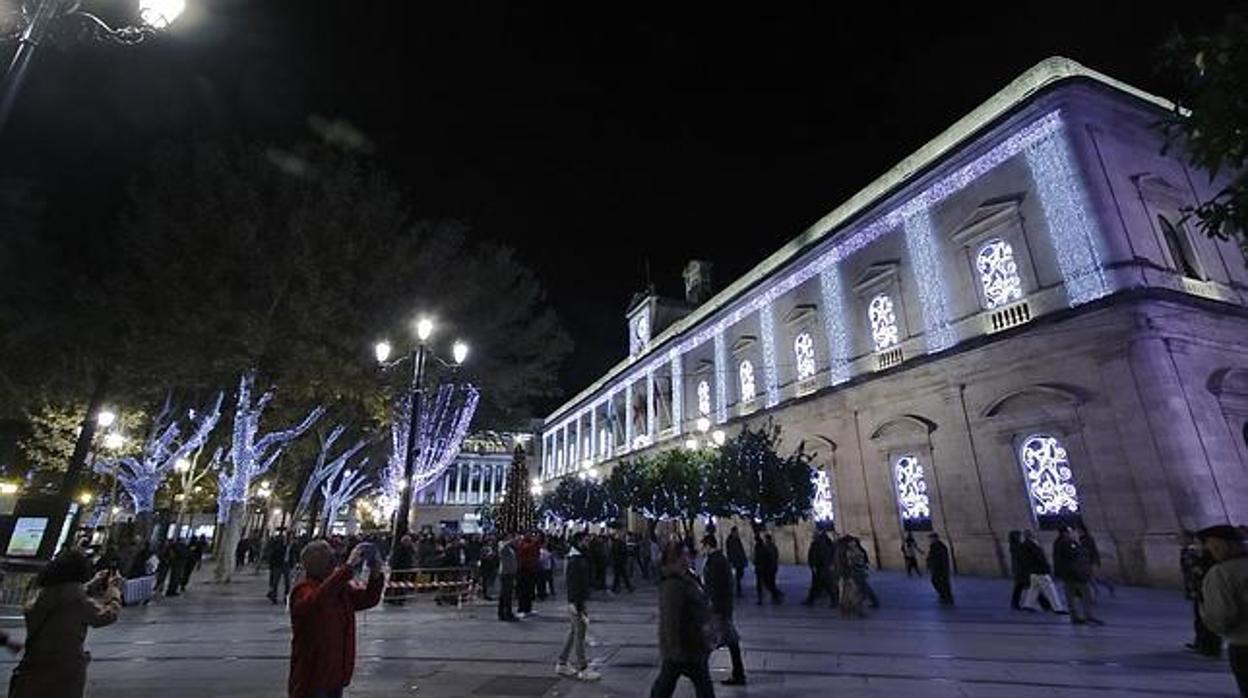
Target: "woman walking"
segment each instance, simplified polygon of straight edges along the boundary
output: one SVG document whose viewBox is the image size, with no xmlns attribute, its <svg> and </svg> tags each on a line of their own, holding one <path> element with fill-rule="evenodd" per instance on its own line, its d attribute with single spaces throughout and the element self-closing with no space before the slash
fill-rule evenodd
<svg viewBox="0 0 1248 698">
<path fill-rule="evenodd" d="M 90 655 L 83 649 L 88 627 L 103 627 L 115 622 L 121 607 L 121 576 L 105 570 L 92 576 L 91 564 L 82 552 L 72 548 L 56 556 L 37 577 L 38 595 L 25 610 L 27 633 L 24 653 L 12 676 L 8 698 L 77 698 L 83 696 Z"/>
</svg>

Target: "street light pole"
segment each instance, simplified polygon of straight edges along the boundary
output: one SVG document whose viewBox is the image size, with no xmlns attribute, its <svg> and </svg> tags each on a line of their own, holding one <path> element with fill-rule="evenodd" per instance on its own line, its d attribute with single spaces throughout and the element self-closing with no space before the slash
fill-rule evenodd
<svg viewBox="0 0 1248 698">
<path fill-rule="evenodd" d="M 402 537 L 408 533 L 410 526 L 409 522 L 413 491 L 412 483 L 416 461 L 419 455 L 418 434 L 423 398 L 423 388 L 426 354 L 425 340 L 421 340 L 412 354 L 413 368 L 413 378 L 410 390 L 411 405 L 406 446 L 404 469 L 404 486 L 400 494 L 396 516 L 394 537 L 391 548 L 391 556 L 392 560 L 398 548 L 398 544 Z"/>
</svg>

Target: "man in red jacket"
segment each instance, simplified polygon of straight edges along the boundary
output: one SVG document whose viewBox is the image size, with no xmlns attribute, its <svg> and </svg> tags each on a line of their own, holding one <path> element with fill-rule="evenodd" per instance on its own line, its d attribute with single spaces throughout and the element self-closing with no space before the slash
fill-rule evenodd
<svg viewBox="0 0 1248 698">
<path fill-rule="evenodd" d="M 378 605 L 384 589 L 384 576 L 374 556 L 367 588 L 352 582 L 353 573 L 364 563 L 364 546 L 358 546 L 352 550 L 346 564 L 334 568 L 334 552 L 325 541 L 313 541 L 302 550 L 301 559 L 307 576 L 291 591 L 290 602 L 293 636 L 288 690 L 290 698 L 340 698 L 344 687 L 350 683 L 355 662 L 355 612 Z"/>
</svg>

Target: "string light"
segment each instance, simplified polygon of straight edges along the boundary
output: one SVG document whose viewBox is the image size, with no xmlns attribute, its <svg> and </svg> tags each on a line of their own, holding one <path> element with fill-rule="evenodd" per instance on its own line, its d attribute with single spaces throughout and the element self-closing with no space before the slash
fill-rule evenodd
<svg viewBox="0 0 1248 698">
<path fill-rule="evenodd" d="M 951 326 L 947 295 L 944 283 L 945 274 L 937 250 L 929 211 L 925 209 L 906 219 L 904 226 L 906 241 L 923 317 L 928 354 L 941 351 L 955 344 L 955 335 Z"/>
<path fill-rule="evenodd" d="M 465 436 L 479 404 L 479 390 L 471 384 L 448 384 L 441 385 L 433 394 L 426 391 L 419 392 L 423 400 L 416 432 L 417 437 L 410 485 L 413 489 L 413 498 L 438 479 L 459 454 Z M 381 494 L 379 498 L 382 509 L 389 518 L 397 508 L 405 482 L 408 437 L 412 418 L 412 394 L 406 393 L 397 399 L 391 429 L 391 446 L 380 484 Z"/>
<path fill-rule="evenodd" d="M 829 349 L 829 384 L 835 386 L 847 381 L 849 377 L 849 358 L 851 351 L 848 328 L 845 317 L 840 268 L 838 264 L 831 264 L 820 273 L 820 289 L 823 308 L 822 318 Z"/>
<path fill-rule="evenodd" d="M 760 307 L 759 314 L 759 320 L 762 339 L 762 348 L 764 368 L 764 389 L 766 398 L 765 405 L 769 408 L 779 404 L 780 396 L 778 384 L 778 373 L 776 364 L 773 303 L 767 302 Z"/>
</svg>

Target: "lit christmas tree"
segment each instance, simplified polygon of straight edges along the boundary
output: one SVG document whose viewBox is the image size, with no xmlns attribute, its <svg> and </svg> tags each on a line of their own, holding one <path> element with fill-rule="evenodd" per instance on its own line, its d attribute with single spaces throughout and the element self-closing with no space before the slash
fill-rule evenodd
<svg viewBox="0 0 1248 698">
<path fill-rule="evenodd" d="M 518 444 L 513 453 L 513 462 L 507 477 L 504 498 L 498 505 L 495 515 L 496 531 L 501 534 L 522 533 L 534 529 L 536 525 L 536 510 L 523 447 Z"/>
</svg>

